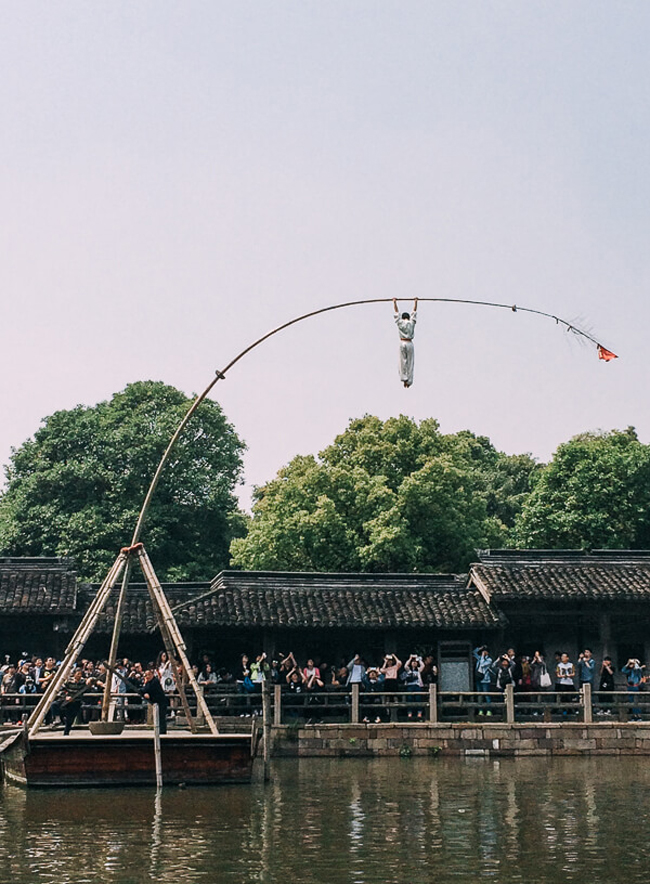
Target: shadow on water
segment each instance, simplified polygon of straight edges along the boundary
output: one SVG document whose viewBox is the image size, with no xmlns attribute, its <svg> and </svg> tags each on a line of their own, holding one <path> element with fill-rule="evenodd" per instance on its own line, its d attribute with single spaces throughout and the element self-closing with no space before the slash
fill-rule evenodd
<svg viewBox="0 0 650 884">
<path fill-rule="evenodd" d="M 650 774 L 642 759 L 605 757 L 597 759 L 537 758 L 512 760 L 400 759 L 364 760 L 305 759 L 276 762 L 270 785 L 154 790 L 147 789 L 28 791 L 4 785 L 0 799 L 0 881 L 15 884 L 97 884 L 231 882 L 275 884 L 445 884 L 458 881 L 536 882 L 646 882 L 650 853 L 642 833 L 649 803 Z"/>
</svg>

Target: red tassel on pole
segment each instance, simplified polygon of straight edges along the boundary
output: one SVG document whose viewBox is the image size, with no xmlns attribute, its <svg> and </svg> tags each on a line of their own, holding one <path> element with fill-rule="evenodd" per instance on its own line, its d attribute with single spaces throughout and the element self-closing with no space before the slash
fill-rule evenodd
<svg viewBox="0 0 650 884">
<path fill-rule="evenodd" d="M 612 360 L 618 358 L 618 356 L 612 352 L 604 348 L 602 345 L 598 344 L 597 346 L 598 352 L 598 358 L 607 362 Z"/>
</svg>

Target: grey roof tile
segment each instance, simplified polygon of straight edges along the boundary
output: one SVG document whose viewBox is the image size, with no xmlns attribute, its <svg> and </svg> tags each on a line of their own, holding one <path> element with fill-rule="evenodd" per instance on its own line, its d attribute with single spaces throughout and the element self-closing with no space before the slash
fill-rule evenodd
<svg viewBox="0 0 650 884">
<path fill-rule="evenodd" d="M 75 612 L 77 603 L 77 577 L 74 565 L 70 560 L 57 558 L 0 558 L 0 614 L 45 614 L 58 615 Z"/>
</svg>

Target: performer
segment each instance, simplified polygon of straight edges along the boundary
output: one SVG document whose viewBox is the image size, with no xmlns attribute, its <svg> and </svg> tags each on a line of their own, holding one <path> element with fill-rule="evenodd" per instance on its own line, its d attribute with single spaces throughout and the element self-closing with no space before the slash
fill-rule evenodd
<svg viewBox="0 0 650 884">
<path fill-rule="evenodd" d="M 160 683 L 159 679 L 152 670 L 147 670 L 144 674 L 144 683 L 141 689 L 141 693 L 144 699 L 151 705 L 156 704 L 159 709 L 159 715 L 160 735 L 166 734 L 166 721 L 168 706 L 168 701 L 167 696 Z"/>
<path fill-rule="evenodd" d="M 82 667 L 77 667 L 66 683 L 60 694 L 59 701 L 52 704 L 53 721 L 56 715 L 60 715 L 64 725 L 64 735 L 69 735 L 73 725 L 82 707 L 83 695 L 94 682 L 94 678 L 84 678 Z"/>
<path fill-rule="evenodd" d="M 418 299 L 414 298 L 414 305 L 412 315 L 405 311 L 400 317 L 396 298 L 393 299 L 394 313 L 394 318 L 400 334 L 400 379 L 403 383 L 405 388 L 409 387 L 413 384 L 414 362 L 414 346 L 413 341 L 415 326 L 417 319 L 417 309 Z"/>
</svg>

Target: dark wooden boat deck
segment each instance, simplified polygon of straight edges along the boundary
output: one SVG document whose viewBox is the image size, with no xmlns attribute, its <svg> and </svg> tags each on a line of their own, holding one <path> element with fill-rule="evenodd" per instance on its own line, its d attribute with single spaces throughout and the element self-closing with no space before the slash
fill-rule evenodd
<svg viewBox="0 0 650 884">
<path fill-rule="evenodd" d="M 97 736 L 85 730 L 74 730 L 66 737 L 60 732 L 42 732 L 27 741 L 22 733 L 8 739 L 0 749 L 4 775 L 7 780 L 27 786 L 50 787 L 70 787 L 156 785 L 153 732 L 127 729 L 122 734 Z M 225 734 L 195 734 L 179 731 L 160 736 L 164 784 L 206 784 L 250 782 L 252 770 L 251 735 L 239 733 Z"/>
</svg>

